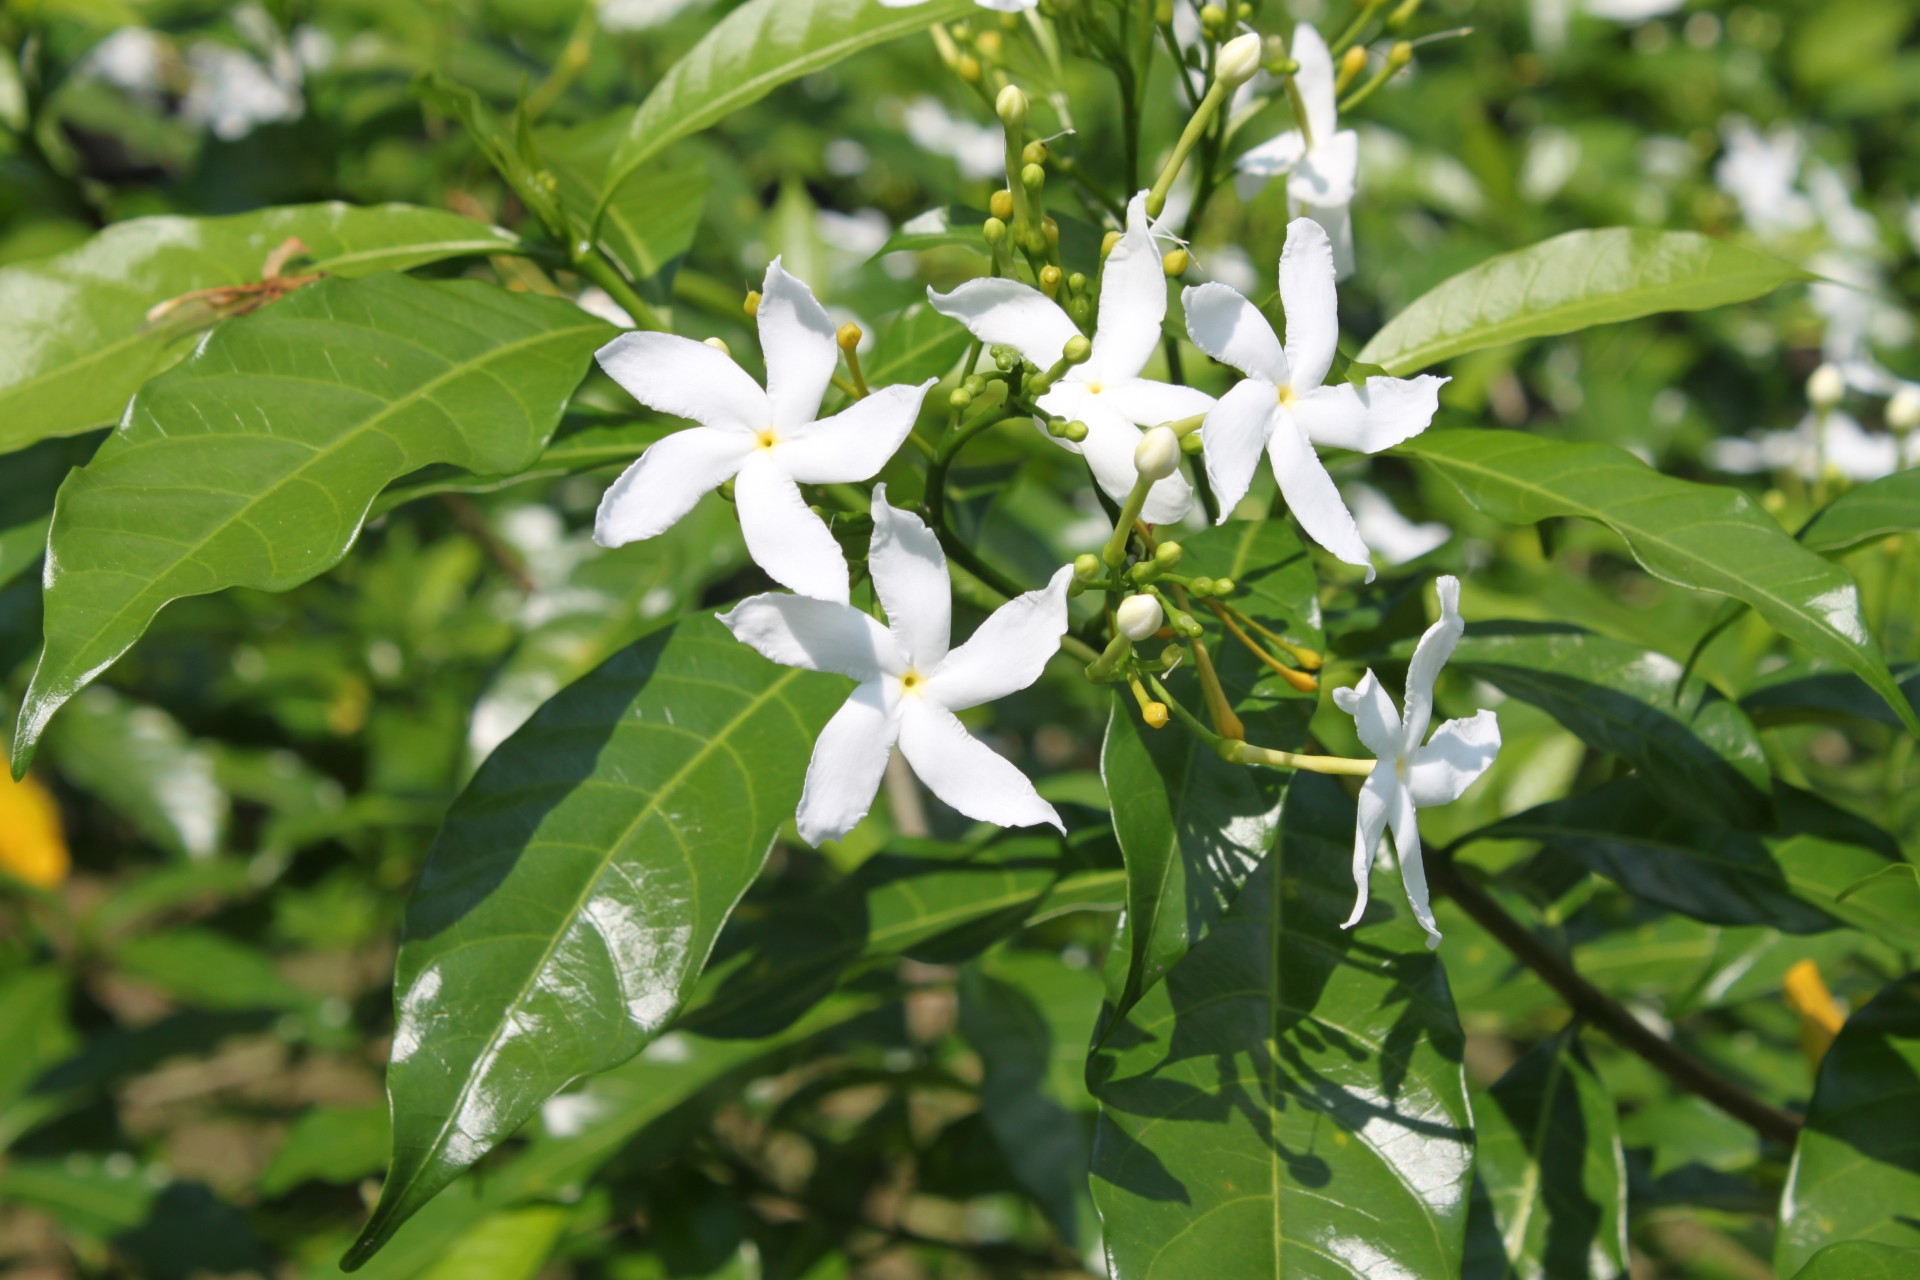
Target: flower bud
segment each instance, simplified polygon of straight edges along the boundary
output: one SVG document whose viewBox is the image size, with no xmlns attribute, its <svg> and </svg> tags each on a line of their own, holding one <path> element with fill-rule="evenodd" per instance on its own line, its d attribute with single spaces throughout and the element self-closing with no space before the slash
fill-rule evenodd
<svg viewBox="0 0 1920 1280">
<path fill-rule="evenodd" d="M 1077 326 L 1084 327 L 1093 321 L 1093 305 L 1084 288 L 1071 299 L 1068 308 L 1069 314 Z"/>
<path fill-rule="evenodd" d="M 1044 187 L 1046 179 L 1045 169 L 1037 163 L 1030 163 L 1023 166 L 1020 175 L 1021 184 L 1030 192 L 1036 192 Z"/>
<path fill-rule="evenodd" d="M 1214 579 L 1212 595 L 1216 597 L 1225 597 L 1231 595 L 1237 587 L 1233 579 L 1227 578 Z"/>
<path fill-rule="evenodd" d="M 750 317 L 757 317 L 762 295 L 758 290 L 750 290 L 745 297 L 743 305 L 744 312 Z"/>
<path fill-rule="evenodd" d="M 730 357 L 730 349 L 724 340 L 716 335 L 704 340 L 704 344 Z"/>
<path fill-rule="evenodd" d="M 1191 264 L 1190 253 L 1184 248 L 1176 248 L 1163 255 L 1163 271 L 1168 278 L 1177 278 L 1185 273 Z"/>
<path fill-rule="evenodd" d="M 1405 67 L 1412 61 L 1414 52 L 1412 44 L 1407 41 L 1403 40 L 1396 42 L 1390 47 L 1387 58 L 1387 64 L 1390 70 L 1395 71 Z"/>
<path fill-rule="evenodd" d="M 983 225 L 982 231 L 983 237 L 990 246 L 997 246 L 1005 240 L 1008 233 L 1008 229 L 1005 221 L 998 217 L 990 217 Z"/>
<path fill-rule="evenodd" d="M 1046 421 L 1045 426 L 1048 435 L 1055 439 L 1065 439 L 1069 424 L 1068 420 L 1059 418 L 1051 418 Z"/>
<path fill-rule="evenodd" d="M 1179 563 L 1183 557 L 1183 547 L 1176 541 L 1164 541 L 1157 547 L 1154 558 L 1157 563 L 1163 568 L 1170 568 Z"/>
<path fill-rule="evenodd" d="M 1135 594 L 1127 597 L 1116 607 L 1115 622 L 1119 630 L 1135 642 L 1146 641 L 1158 632 L 1164 622 L 1164 612 L 1158 600 L 1150 594 Z"/>
<path fill-rule="evenodd" d="M 1072 443 L 1080 443 L 1084 441 L 1089 433 L 1089 429 L 1084 422 L 1074 421 L 1067 424 L 1063 433 L 1065 438 Z"/>
<path fill-rule="evenodd" d="M 1203 31 L 1216 36 L 1226 25 L 1229 20 L 1226 12 L 1217 5 L 1208 4 L 1201 7 L 1198 14 Z"/>
<path fill-rule="evenodd" d="M 1181 454 L 1178 438 L 1168 427 L 1158 426 L 1147 431 L 1136 448 L 1134 455 L 1134 464 L 1140 476 L 1154 482 L 1167 478 L 1177 469 Z"/>
<path fill-rule="evenodd" d="M 1059 267 L 1049 265 L 1042 268 L 1038 277 L 1038 283 L 1043 293 L 1050 299 L 1056 297 L 1063 279 L 1063 274 Z"/>
<path fill-rule="evenodd" d="M 1189 589 L 1193 596 L 1203 598 L 1213 595 L 1215 591 L 1215 584 L 1213 578 L 1202 576 L 1191 578 L 1189 585 Z"/>
<path fill-rule="evenodd" d="M 1886 424 L 1894 432 L 1904 434 L 1910 432 L 1920 425 L 1920 387 L 1905 384 L 1889 400 L 1885 415 Z"/>
<path fill-rule="evenodd" d="M 1100 252 L 1102 261 L 1108 256 L 1123 237 L 1122 232 L 1115 230 L 1110 230 L 1103 238 Z"/>
<path fill-rule="evenodd" d="M 1074 559 L 1074 573 L 1076 578 L 1084 583 L 1092 581 L 1100 576 L 1103 566 L 1098 556 L 1092 553 L 1082 553 Z"/>
<path fill-rule="evenodd" d="M 1063 357 L 1073 365 L 1081 364 L 1091 357 L 1092 347 L 1091 341 L 1083 335 L 1077 334 L 1067 340 L 1063 348 Z"/>
<path fill-rule="evenodd" d="M 1002 189 L 994 192 L 990 198 L 989 211 L 994 217 L 1004 221 L 1013 217 L 1015 209 L 1013 198 L 1010 190 Z"/>
<path fill-rule="evenodd" d="M 1075 293 L 1084 293 L 1088 287 L 1089 281 L 1083 272 L 1072 272 L 1067 279 L 1067 284 L 1070 290 Z"/>
<path fill-rule="evenodd" d="M 995 105 L 996 112 L 1004 126 L 1011 130 L 1023 127 L 1026 121 L 1028 112 L 1028 100 L 1023 91 L 1016 85 L 1008 84 L 998 95 Z"/>
<path fill-rule="evenodd" d="M 850 321 L 840 326 L 836 333 L 836 343 L 843 352 L 852 352 L 857 348 L 863 337 L 863 332 L 858 324 Z"/>
<path fill-rule="evenodd" d="M 954 390 L 949 397 L 949 406 L 955 409 L 963 410 L 971 405 L 973 398 L 972 394 L 963 386 Z"/>
<path fill-rule="evenodd" d="M 1177 634 L 1190 639 L 1199 637 L 1205 632 L 1202 626 L 1191 614 L 1176 609 L 1170 619 L 1170 623 Z"/>
<path fill-rule="evenodd" d="M 1050 216 L 1042 217 L 1041 230 L 1046 242 L 1050 246 L 1056 246 L 1059 241 L 1059 226 L 1056 220 Z"/>
<path fill-rule="evenodd" d="M 1262 38 L 1256 33 L 1245 33 L 1226 43 L 1220 50 L 1215 67 L 1215 78 L 1229 88 L 1236 88 L 1251 78 L 1260 65 L 1262 52 Z"/>
<path fill-rule="evenodd" d="M 1145 703 L 1142 708 L 1143 721 L 1151 728 L 1157 729 L 1165 727 L 1169 720 L 1169 711 L 1165 704 L 1156 700 Z"/>
<path fill-rule="evenodd" d="M 1181 443 L 1182 451 L 1189 455 L 1200 455 L 1204 449 L 1204 440 L 1200 433 L 1196 431 L 1181 436 Z"/>
<path fill-rule="evenodd" d="M 1811 405 L 1818 411 L 1827 411 L 1838 405 L 1844 396 L 1845 386 L 1844 379 L 1839 369 L 1830 363 L 1822 363 L 1807 380 L 1806 394 Z"/>
<path fill-rule="evenodd" d="M 961 56 L 955 66 L 956 73 L 965 81 L 971 83 L 980 80 L 982 73 L 982 68 L 978 59 L 970 54 Z"/>
<path fill-rule="evenodd" d="M 996 58 L 1001 51 L 1003 42 L 1000 33 L 989 30 L 979 33 L 975 40 L 975 47 L 984 55 L 990 58 Z"/>
<path fill-rule="evenodd" d="M 1044 164 L 1050 156 L 1050 150 L 1046 142 L 1041 140 L 1037 140 L 1026 145 L 1022 152 L 1023 163 L 1030 164 Z"/>
</svg>

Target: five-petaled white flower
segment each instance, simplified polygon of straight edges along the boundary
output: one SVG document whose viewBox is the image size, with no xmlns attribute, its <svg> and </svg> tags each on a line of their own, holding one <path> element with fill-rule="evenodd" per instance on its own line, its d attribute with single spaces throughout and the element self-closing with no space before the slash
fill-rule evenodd
<svg viewBox="0 0 1920 1280">
<path fill-rule="evenodd" d="M 850 595 L 846 560 L 829 529 L 803 498 L 797 484 L 867 481 L 880 470 L 908 435 L 932 381 L 880 388 L 829 419 L 816 418 L 840 356 L 834 323 L 806 285 L 785 271 L 776 257 L 766 272 L 757 317 L 768 377 L 765 391 L 724 352 L 690 339 L 662 333 L 624 333 L 596 353 L 601 367 L 644 405 L 700 424 L 667 436 L 650 447 L 607 491 L 596 514 L 595 539 L 608 548 L 657 535 L 682 518 L 701 496 L 733 477 L 737 509 L 747 549 L 757 564 L 777 582 L 809 596 L 846 603 Z"/>
<path fill-rule="evenodd" d="M 1050 824 L 1064 831 L 1060 818 L 1019 769 L 968 733 L 954 713 L 1022 690 L 1037 680 L 1068 626 L 1066 595 L 1073 567 L 1060 568 L 1045 588 L 1024 594 L 997 609 L 963 645 L 950 651 L 950 589 L 946 559 L 934 534 L 918 517 L 887 505 L 882 484 L 873 491 L 873 531 L 869 564 L 875 589 L 889 621 L 884 625 L 852 605 L 778 593 L 754 596 L 720 617 L 737 638 L 779 664 L 844 675 L 861 682 L 817 739 L 796 816 L 799 834 L 811 844 L 844 836 L 866 816 L 896 741 L 910 767 L 937 797 L 966 816 L 1002 826 Z"/>
<path fill-rule="evenodd" d="M 1355 718 L 1358 736 L 1378 760 L 1360 792 L 1353 861 L 1357 901 L 1344 927 L 1350 928 L 1361 920 L 1368 902 L 1370 869 L 1386 829 L 1390 824 L 1404 886 L 1416 918 L 1428 934 L 1428 947 L 1437 949 L 1441 936 L 1431 910 L 1417 823 L 1417 808 L 1451 804 L 1490 766 L 1501 744 L 1495 713 L 1484 709 L 1471 718 L 1447 721 L 1423 744 L 1433 713 L 1433 685 L 1465 628 L 1458 610 L 1459 580 L 1451 575 L 1437 580 L 1442 616 L 1422 637 L 1411 660 L 1406 683 L 1404 722 L 1371 669 L 1354 688 L 1334 691 L 1337 706 Z"/>
<path fill-rule="evenodd" d="M 1335 69 L 1330 51 L 1318 31 L 1306 22 L 1296 26 L 1290 53 L 1299 68 L 1293 79 L 1305 112 L 1304 129 L 1298 126 L 1244 153 L 1237 162 L 1243 194 L 1253 195 L 1273 177 L 1286 174 L 1289 213 L 1304 213 L 1326 228 L 1333 245 L 1334 261 L 1341 276 L 1353 271 L 1353 254 L 1350 206 L 1356 192 L 1359 155 L 1357 133 L 1338 129 Z"/>
<path fill-rule="evenodd" d="M 1214 402 L 1205 392 L 1140 377 L 1159 344 L 1166 307 L 1166 275 L 1142 192 L 1129 205 L 1127 230 L 1108 255 L 1101 279 L 1097 324 L 1090 359 L 1068 371 L 1038 399 L 1038 406 L 1052 416 L 1087 425 L 1084 442 L 1059 442 L 1085 456 L 1101 488 L 1116 501 L 1124 501 L 1137 478 L 1133 457 L 1144 428 L 1205 412 Z M 984 343 L 1010 347 L 1044 372 L 1060 360 L 1066 343 L 1080 333 L 1064 309 L 1035 289 L 1007 278 L 971 280 L 943 296 L 928 290 L 933 307 L 960 322 Z M 1141 518 L 1156 525 L 1181 518 L 1192 504 L 1191 488 L 1178 472 L 1156 483 L 1150 492 Z"/>
<path fill-rule="evenodd" d="M 1370 453 L 1392 446 L 1425 429 L 1436 410 L 1438 389 L 1447 379 L 1429 374 L 1408 380 L 1374 375 L 1362 387 L 1347 383 L 1323 385 L 1335 354 L 1338 326 L 1335 278 L 1328 236 L 1319 224 L 1301 217 L 1290 224 L 1279 266 L 1279 291 L 1287 325 L 1284 347 L 1260 311 L 1232 288 L 1214 282 L 1186 289 L 1183 298 L 1189 334 L 1199 348 L 1247 375 L 1209 411 L 1202 430 L 1206 466 L 1224 520 L 1247 491 L 1263 448 L 1269 456 L 1283 497 L 1308 534 L 1343 561 L 1372 570 L 1368 548 L 1313 446 L 1329 446 Z"/>
</svg>

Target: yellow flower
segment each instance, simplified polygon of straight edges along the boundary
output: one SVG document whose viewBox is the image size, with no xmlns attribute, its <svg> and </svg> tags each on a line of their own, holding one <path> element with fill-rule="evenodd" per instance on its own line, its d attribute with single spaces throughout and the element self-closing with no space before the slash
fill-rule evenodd
<svg viewBox="0 0 1920 1280">
<path fill-rule="evenodd" d="M 64 882 L 70 867 L 69 853 L 62 831 L 57 804 L 48 790 L 31 775 L 17 783 L 0 755 L 0 870 L 26 883 L 47 890 Z"/>
<path fill-rule="evenodd" d="M 1784 997 L 1788 1006 L 1800 1015 L 1802 1046 L 1811 1066 L 1816 1069 L 1843 1025 L 1844 1017 L 1823 979 L 1816 963 L 1810 959 L 1797 962 L 1784 977 Z"/>
</svg>

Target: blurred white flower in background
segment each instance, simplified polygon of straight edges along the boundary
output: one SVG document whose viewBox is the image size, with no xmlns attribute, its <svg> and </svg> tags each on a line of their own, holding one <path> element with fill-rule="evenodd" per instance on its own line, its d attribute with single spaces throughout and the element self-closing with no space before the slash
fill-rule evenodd
<svg viewBox="0 0 1920 1280">
<path fill-rule="evenodd" d="M 1342 486 L 1342 491 L 1361 537 L 1373 554 L 1390 565 L 1400 565 L 1419 558 L 1446 543 L 1452 536 L 1452 531 L 1446 524 L 1438 522 L 1414 522 L 1401 513 L 1384 493 L 1369 485 L 1356 482 Z"/>
<path fill-rule="evenodd" d="M 713 0 L 600 0 L 597 6 L 599 23 L 604 30 L 617 33 L 643 30 L 660 25 L 691 8 L 709 6 Z"/>
<path fill-rule="evenodd" d="M 923 95 L 906 104 L 902 121 L 909 139 L 921 149 L 953 159 L 964 177 L 977 180 L 1005 175 L 1005 140 L 1002 128 L 955 116 L 938 99 Z"/>
<path fill-rule="evenodd" d="M 1816 212 L 1811 202 L 1796 186 L 1805 147 L 1804 140 L 1798 131 L 1782 124 L 1763 137 L 1746 119 L 1730 116 L 1720 126 L 1726 150 L 1715 169 L 1715 183 L 1738 203 L 1744 220 L 1763 239 L 1804 230 L 1815 224 Z"/>
<path fill-rule="evenodd" d="M 1816 415 L 1809 413 L 1795 428 L 1758 433 L 1746 438 L 1728 438 L 1711 442 L 1708 461 L 1719 470 L 1734 474 L 1783 473 L 1814 481 L 1831 472 L 1857 484 L 1879 479 L 1905 467 L 1920 464 L 1920 435 L 1907 438 L 1904 459 L 1900 442 L 1893 435 L 1867 431 L 1854 416 L 1836 410 L 1828 412 L 1824 432 L 1820 431 Z"/>
</svg>

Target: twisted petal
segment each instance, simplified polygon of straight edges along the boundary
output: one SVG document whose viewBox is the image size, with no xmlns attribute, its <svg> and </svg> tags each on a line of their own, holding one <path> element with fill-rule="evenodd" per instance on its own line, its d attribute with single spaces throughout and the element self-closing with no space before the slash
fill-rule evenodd
<svg viewBox="0 0 1920 1280">
<path fill-rule="evenodd" d="M 1311 218 L 1296 218 L 1290 223 L 1279 266 L 1279 288 L 1286 321 L 1285 353 L 1290 367 L 1290 385 L 1299 394 L 1321 386 L 1331 366 L 1338 337 L 1337 300 L 1332 246 L 1325 230 Z"/>
<path fill-rule="evenodd" d="M 935 535 L 917 515 L 889 506 L 885 484 L 876 486 L 872 498 L 873 529 L 869 563 L 877 595 L 888 616 L 890 630 L 896 645 L 911 666 L 927 672 L 947 658 L 950 634 L 950 587 L 947 562 Z"/>
<path fill-rule="evenodd" d="M 835 326 L 806 284 L 786 272 L 777 256 L 767 269 L 757 314 L 759 335 L 767 369 L 767 396 L 772 408 L 773 426 L 790 430 L 814 421 L 839 359 Z"/>
<path fill-rule="evenodd" d="M 1298 164 L 1306 152 L 1305 140 L 1299 129 L 1290 129 L 1242 154 L 1236 163 L 1237 170 L 1244 175 L 1259 179 L 1266 179 L 1289 171 Z"/>
<path fill-rule="evenodd" d="M 1289 56 L 1300 65 L 1294 79 L 1306 109 L 1308 129 L 1318 146 L 1333 136 L 1337 129 L 1336 75 L 1331 53 L 1320 33 L 1310 23 L 1302 22 L 1296 26 Z"/>
<path fill-rule="evenodd" d="M 1356 890 L 1356 900 L 1352 912 L 1341 928 L 1353 928 L 1364 916 L 1370 895 L 1370 873 L 1391 812 L 1399 802 L 1401 790 L 1390 761 L 1382 761 L 1366 779 L 1358 798 L 1355 842 L 1352 860 L 1352 869 Z"/>
<path fill-rule="evenodd" d="M 1136 377 L 1145 367 L 1159 343 L 1166 305 L 1166 279 L 1161 253 L 1151 233 L 1145 206 L 1145 193 L 1139 193 L 1128 206 L 1127 229 L 1108 256 L 1101 275 L 1098 317 L 1087 376 L 1109 381 Z"/>
<path fill-rule="evenodd" d="M 702 343 L 674 335 L 654 333 L 627 333 L 613 339 L 595 354 L 602 369 L 642 404 L 663 413 L 692 420 L 710 428 L 754 434 L 768 426 L 772 412 L 766 393 L 728 356 Z"/>
<path fill-rule="evenodd" d="M 939 799 L 967 817 L 1005 827 L 1048 824 L 1066 830 L 1056 811 L 1038 795 L 1031 783 L 1019 769 L 968 733 L 951 711 L 925 698 L 907 698 L 901 703 L 899 746 L 916 774 Z"/>
<path fill-rule="evenodd" d="M 930 379 L 917 387 L 901 384 L 881 388 L 833 416 L 783 432 L 775 450 L 780 465 L 794 480 L 805 483 L 838 483 L 863 481 L 875 476 L 898 449 L 914 425 L 926 393 L 936 380 Z"/>
<path fill-rule="evenodd" d="M 877 620 L 850 605 L 789 594 L 767 593 L 747 598 L 718 618 L 738 639 L 777 664 L 843 675 L 864 682 L 877 681 L 881 675 L 904 669 L 889 633 Z"/>
<path fill-rule="evenodd" d="M 1267 448 L 1283 499 L 1308 535 L 1341 560 L 1366 569 L 1368 582 L 1374 577 L 1369 552 L 1331 477 L 1292 416 L 1284 411 L 1275 413 Z"/>
<path fill-rule="evenodd" d="M 1427 933 L 1429 949 L 1437 949 L 1442 937 L 1431 910 L 1430 895 L 1424 871 L 1423 852 L 1418 827 L 1415 801 L 1408 789 L 1396 784 L 1394 800 L 1388 812 L 1404 888 L 1415 918 Z"/>
<path fill-rule="evenodd" d="M 1390 763 L 1398 759 L 1402 743 L 1401 720 L 1389 696 L 1370 668 L 1358 684 L 1351 688 L 1335 689 L 1333 696 L 1336 706 L 1355 718 L 1357 735 L 1377 759 Z"/>
<path fill-rule="evenodd" d="M 885 695 L 879 682 L 861 683 L 826 725 L 816 741 L 796 814 L 798 832 L 810 846 L 845 836 L 867 815 L 878 789 L 899 728 L 885 706 Z"/>
<path fill-rule="evenodd" d="M 1250 378 L 1260 379 L 1277 386 L 1289 384 L 1288 366 L 1281 343 L 1263 314 L 1241 294 L 1222 283 L 1208 283 L 1185 289 L 1182 299 L 1188 333 L 1195 345 L 1215 359 L 1234 367 Z"/>
<path fill-rule="evenodd" d="M 1423 635 L 1409 664 L 1405 693 L 1404 750 L 1409 754 L 1423 742 L 1431 721 L 1434 687 L 1440 672 L 1450 657 L 1465 627 L 1458 609 L 1460 583 L 1456 576 L 1442 575 L 1436 582 L 1441 608 L 1441 617 Z"/>
<path fill-rule="evenodd" d="M 1316 134 L 1316 144 L 1289 173 L 1287 187 L 1289 197 L 1302 204 L 1327 209 L 1344 209 L 1354 198 L 1357 188 L 1358 164 L 1358 137 L 1354 131 L 1346 130 L 1322 139 Z"/>
<path fill-rule="evenodd" d="M 1391 447 L 1425 430 L 1437 409 L 1438 390 L 1449 379 L 1429 374 L 1410 379 L 1376 376 L 1368 378 L 1364 387 L 1345 382 L 1323 386 L 1298 397 L 1292 408 L 1295 418 L 1313 444 L 1372 453 Z"/>
<path fill-rule="evenodd" d="M 1223 523 L 1246 494 L 1279 412 L 1274 388 L 1262 380 L 1249 377 L 1227 392 L 1209 413 L 1202 428 L 1203 454 L 1209 480 L 1218 500 Z"/>
<path fill-rule="evenodd" d="M 996 609 L 965 643 L 954 650 L 929 674 L 924 698 L 952 710 L 964 710 L 1027 688 L 1039 678 L 1048 660 L 1056 653 L 1068 626 L 1067 590 L 1072 578 L 1071 565 L 1058 569 L 1045 588 L 1023 594 Z"/>
<path fill-rule="evenodd" d="M 928 300 L 935 310 L 957 321 L 983 343 L 1013 347 L 1026 360 L 1044 371 L 1060 360 L 1066 343 L 1080 332 L 1063 309 L 1035 289 L 1012 280 L 997 278 L 968 281 L 944 296 L 928 289 Z"/>
<path fill-rule="evenodd" d="M 1448 720 L 1435 731 L 1430 741 L 1412 752 L 1407 786 L 1417 806 L 1432 807 L 1452 803 L 1493 764 L 1501 744 L 1496 715 L 1492 710 L 1481 710 L 1472 718 Z"/>
<path fill-rule="evenodd" d="M 849 573 L 843 553 L 822 519 L 810 510 L 794 482 L 768 450 L 755 450 L 737 474 L 735 494 L 737 511 L 747 550 L 761 569 L 782 585 L 802 594 L 845 604 L 849 599 Z"/>
<path fill-rule="evenodd" d="M 741 433 L 704 427 L 694 427 L 666 436 L 651 446 L 605 492 L 595 518 L 594 539 L 607 548 L 657 536 L 686 515 L 700 498 L 735 473 L 753 450 L 753 439 Z"/>
</svg>

